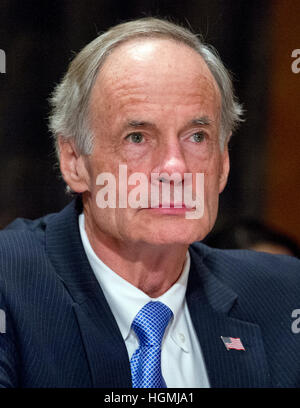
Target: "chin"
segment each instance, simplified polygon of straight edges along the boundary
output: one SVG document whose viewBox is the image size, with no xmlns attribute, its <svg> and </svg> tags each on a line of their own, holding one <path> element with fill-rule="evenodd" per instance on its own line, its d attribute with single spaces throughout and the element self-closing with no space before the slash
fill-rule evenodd
<svg viewBox="0 0 300 408">
<path fill-rule="evenodd" d="M 190 220 L 185 220 L 181 222 L 169 223 L 160 222 L 159 224 L 153 223 L 145 227 L 141 231 L 142 233 L 138 240 L 154 245 L 181 245 L 188 246 L 192 243 L 199 240 L 203 239 L 209 232 L 207 228 L 197 222 Z M 137 234 L 136 237 L 141 234 Z"/>
</svg>

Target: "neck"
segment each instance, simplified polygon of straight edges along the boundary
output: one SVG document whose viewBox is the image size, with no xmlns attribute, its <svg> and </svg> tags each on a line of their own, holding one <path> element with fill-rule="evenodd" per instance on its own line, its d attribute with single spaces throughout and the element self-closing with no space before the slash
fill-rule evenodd
<svg viewBox="0 0 300 408">
<path fill-rule="evenodd" d="M 126 243 L 118 241 L 101 233 L 101 231 L 96 232 L 87 217 L 85 220 L 85 229 L 90 243 L 97 256 L 111 269 L 120 276 L 152 298 L 157 298 L 167 291 L 179 278 L 184 266 L 188 245 L 149 245 L 145 243 Z"/>
</svg>

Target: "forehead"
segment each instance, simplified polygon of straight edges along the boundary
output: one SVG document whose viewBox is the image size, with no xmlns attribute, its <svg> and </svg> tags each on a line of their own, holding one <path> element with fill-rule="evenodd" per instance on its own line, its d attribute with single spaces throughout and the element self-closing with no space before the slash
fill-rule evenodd
<svg viewBox="0 0 300 408">
<path fill-rule="evenodd" d="M 119 46 L 108 56 L 99 73 L 91 93 L 91 105 L 97 112 L 104 109 L 109 110 L 116 108 L 120 110 L 125 110 L 142 103 L 150 106 L 159 104 L 166 109 L 183 106 L 197 106 L 204 110 L 210 110 L 213 116 L 219 112 L 221 99 L 219 90 L 214 78 L 202 57 L 194 50 L 182 43 L 167 39 L 134 39 Z"/>
</svg>

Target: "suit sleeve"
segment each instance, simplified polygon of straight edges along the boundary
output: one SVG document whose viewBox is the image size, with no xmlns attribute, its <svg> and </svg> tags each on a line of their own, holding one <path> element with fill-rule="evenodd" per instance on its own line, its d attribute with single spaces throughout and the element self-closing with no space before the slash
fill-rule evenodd
<svg viewBox="0 0 300 408">
<path fill-rule="evenodd" d="M 3 300 L 3 298 L 0 293 L 0 388 L 15 388 L 19 387 L 18 373 L 19 371 L 19 364 L 20 360 L 18 350 L 14 333 L 13 322 L 10 316 L 9 311 Z"/>
</svg>

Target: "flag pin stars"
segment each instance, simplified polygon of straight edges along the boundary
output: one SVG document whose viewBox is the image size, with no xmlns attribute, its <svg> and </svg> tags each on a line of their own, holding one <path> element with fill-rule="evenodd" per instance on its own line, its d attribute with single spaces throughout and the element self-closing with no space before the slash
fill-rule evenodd
<svg viewBox="0 0 300 408">
<path fill-rule="evenodd" d="M 230 349 L 246 351 L 242 343 L 240 338 L 227 337 L 221 336 L 221 338 L 227 350 L 229 351 Z"/>
</svg>

